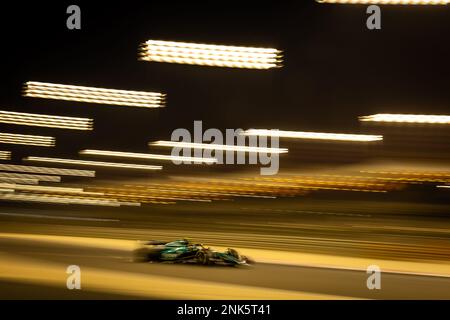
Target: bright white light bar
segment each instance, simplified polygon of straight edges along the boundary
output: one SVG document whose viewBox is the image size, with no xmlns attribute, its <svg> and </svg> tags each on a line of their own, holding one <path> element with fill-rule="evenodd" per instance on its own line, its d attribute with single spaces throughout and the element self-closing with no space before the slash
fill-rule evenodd
<svg viewBox="0 0 450 320">
<path fill-rule="evenodd" d="M 264 153 L 272 153 L 274 154 L 287 153 L 289 149 L 281 148 L 272 148 L 256 147 L 240 146 L 222 145 L 214 144 L 192 143 L 181 142 L 171 141 L 157 141 L 149 144 L 156 146 L 173 147 L 187 148 L 198 149 L 215 150 L 232 151 L 241 152 Z"/>
<path fill-rule="evenodd" d="M 25 179 L 29 179 L 41 181 L 50 182 L 58 182 L 62 181 L 60 176 L 42 175 L 26 174 L 14 173 L 4 172 L 0 172 L 0 179 L 3 178 L 10 178 Z"/>
<path fill-rule="evenodd" d="M 0 160 L 10 160 L 11 158 L 11 152 L 9 151 L 0 151 Z"/>
<path fill-rule="evenodd" d="M 415 123 L 438 124 L 450 124 L 450 116 L 446 115 L 428 115 L 406 114 L 377 114 L 373 115 L 359 117 L 359 121 L 372 122 L 385 122 L 406 123 Z"/>
<path fill-rule="evenodd" d="M 80 130 L 93 130 L 93 119 L 71 117 L 57 116 L 38 114 L 4 111 L 0 111 L 0 122 L 4 123 L 31 126 L 45 127 L 56 128 L 69 129 Z"/>
<path fill-rule="evenodd" d="M 29 81 L 24 85 L 24 96 L 39 98 L 63 100 L 81 102 L 138 107 L 151 108 L 164 107 L 165 95 L 161 93 L 151 92 L 122 90 L 80 86 L 59 84 L 39 82 Z"/>
<path fill-rule="evenodd" d="M 450 0 L 315 0 L 320 3 L 344 4 L 363 4 L 367 5 L 371 4 L 390 5 L 445 5 L 450 3 Z"/>
<path fill-rule="evenodd" d="M 9 144 L 18 144 L 27 145 L 40 146 L 51 147 L 55 145 L 55 137 L 43 136 L 28 135 L 18 134 L 4 133 L 0 133 L 0 143 Z"/>
<path fill-rule="evenodd" d="M 29 161 L 45 162 L 54 163 L 71 164 L 76 165 L 95 166 L 100 167 L 123 168 L 127 169 L 150 170 L 161 170 L 163 166 L 145 165 L 134 164 L 118 163 L 107 162 L 91 161 L 80 160 L 68 159 L 55 158 L 35 157 L 27 157 L 22 160 Z"/>
<path fill-rule="evenodd" d="M 149 40 L 142 44 L 142 48 L 140 52 L 140 60 L 197 65 L 238 68 L 265 69 L 280 67 L 281 61 L 281 53 L 278 49 L 217 45 L 179 42 L 154 40 Z"/>
<path fill-rule="evenodd" d="M 85 155 L 91 155 L 106 156 L 127 158 L 140 159 L 164 160 L 171 161 L 190 161 L 206 163 L 216 163 L 217 161 L 216 159 L 196 157 L 173 156 L 167 155 L 163 155 L 140 153 L 122 152 L 116 151 L 112 151 L 98 150 L 86 149 L 88 150 L 83 150 L 78 153 Z"/>
<path fill-rule="evenodd" d="M 46 167 L 27 166 L 23 165 L 10 165 L 0 164 L 0 171 L 21 172 L 31 173 L 46 174 L 59 175 L 70 176 L 91 177 L 95 177 L 95 171 L 84 170 L 52 168 Z"/>
<path fill-rule="evenodd" d="M 344 141 L 365 142 L 380 141 L 384 138 L 380 135 L 349 134 L 333 133 L 302 132 L 273 130 L 264 129 L 251 129 L 242 133 L 243 135 L 250 136 L 261 136 L 282 137 L 287 138 L 306 139 L 323 140 Z"/>
</svg>

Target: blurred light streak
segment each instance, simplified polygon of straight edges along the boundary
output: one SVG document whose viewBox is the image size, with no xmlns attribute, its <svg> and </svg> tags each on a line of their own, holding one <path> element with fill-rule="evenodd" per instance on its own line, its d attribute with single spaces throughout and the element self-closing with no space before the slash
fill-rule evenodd
<svg viewBox="0 0 450 320">
<path fill-rule="evenodd" d="M 61 202 L 57 199 L 63 199 L 62 201 L 69 199 L 73 199 L 67 203 L 73 204 L 75 203 L 88 202 L 93 205 L 97 202 L 113 202 L 115 206 L 138 206 L 142 205 L 138 202 L 126 201 L 120 201 L 117 199 L 109 197 L 102 192 L 98 192 L 86 191 L 82 188 L 61 187 L 57 187 L 34 185 L 28 185 L 13 183 L 0 183 L 0 191 L 7 190 L 10 192 L 14 192 L 14 197 L 7 198 L 19 201 L 22 199 L 26 201 L 30 200 L 42 199 L 47 200 L 51 197 L 51 202 Z"/>
<path fill-rule="evenodd" d="M 214 144 L 192 143 L 172 141 L 156 141 L 148 144 L 150 145 L 157 146 L 171 147 L 188 148 L 196 149 L 217 150 L 230 151 L 243 152 L 266 153 L 273 153 L 278 154 L 283 153 L 287 153 L 289 149 L 283 148 L 272 148 L 256 147 L 240 146 L 224 145 Z"/>
<path fill-rule="evenodd" d="M 298 188 L 308 190 L 324 190 L 347 191 L 374 192 L 384 192 L 395 187 L 384 183 L 378 183 L 369 181 L 351 180 L 347 179 L 339 180 L 335 176 L 333 180 L 330 179 L 324 180 L 319 177 L 297 176 L 299 177 L 279 178 L 243 178 L 243 180 L 252 181 L 266 181 L 278 183 L 280 187 L 284 185 L 288 189 Z"/>
<path fill-rule="evenodd" d="M 138 195 L 132 194 L 131 195 L 129 191 L 126 193 L 114 192 L 110 192 L 109 195 L 111 195 L 120 199 L 127 199 L 128 197 L 137 199 L 141 199 L 142 202 L 146 202 L 145 199 L 153 200 L 157 199 L 162 200 L 186 201 L 191 202 L 211 202 L 211 199 L 188 198 L 182 197 L 169 196 L 161 195 L 155 195 L 151 194 L 145 195 Z M 120 197 L 125 197 L 123 198 Z"/>
<path fill-rule="evenodd" d="M 127 199 L 139 201 L 143 203 L 151 203 L 155 200 L 164 200 L 200 202 L 210 202 L 213 200 L 226 200 L 222 195 L 205 193 L 191 192 L 188 190 L 168 190 L 170 189 L 162 190 L 155 189 L 153 190 L 142 190 L 138 191 L 133 188 L 96 188 L 93 190 L 98 190 L 105 193 L 105 195 L 114 197 L 122 201 Z"/>
<path fill-rule="evenodd" d="M 24 85 L 24 96 L 30 97 L 52 99 L 102 104 L 152 108 L 164 107 L 165 95 L 161 93 L 151 92 L 111 89 L 59 84 L 39 82 L 29 81 Z"/>
<path fill-rule="evenodd" d="M 95 177 L 95 171 L 86 170 L 70 169 L 65 169 L 45 167 L 30 166 L 22 165 L 10 165 L 0 164 L 0 171 L 20 172 L 35 173 L 49 174 L 58 175 L 72 176 L 89 177 Z"/>
<path fill-rule="evenodd" d="M 313 191 L 325 190 L 330 191 L 342 191 L 382 193 L 399 189 L 402 185 L 396 182 L 379 181 L 376 177 L 362 176 L 325 175 L 309 176 L 295 175 L 291 176 L 267 178 L 257 176 L 248 178 L 240 177 L 219 179 L 203 178 L 176 177 L 176 180 L 165 181 L 160 183 L 156 182 L 141 185 L 129 184 L 123 186 L 105 187 L 90 187 L 89 190 L 98 191 L 122 201 L 127 200 L 134 200 L 144 203 L 148 203 L 156 199 L 180 201 L 227 201 L 237 197 L 260 198 L 271 199 L 281 197 L 301 196 Z"/>
<path fill-rule="evenodd" d="M 0 194 L 0 200 L 9 201 L 34 202 L 47 203 L 70 204 L 88 205 L 107 206 L 119 207 L 120 203 L 116 201 L 96 200 L 80 198 L 63 197 L 49 196 L 40 195 L 18 194 Z"/>
<path fill-rule="evenodd" d="M 264 129 L 250 129 L 242 133 L 243 135 L 250 136 L 262 136 L 281 137 L 286 138 L 309 139 L 324 140 L 343 141 L 366 142 L 379 141 L 383 140 L 383 136 L 379 135 L 350 134 L 334 133 L 303 132 L 289 131 L 272 130 Z"/>
<path fill-rule="evenodd" d="M 368 5 L 372 4 L 389 5 L 445 5 L 450 3 L 450 0 L 315 0 L 320 3 L 343 4 L 361 4 Z"/>
<path fill-rule="evenodd" d="M 124 152 L 99 150 L 87 149 L 79 152 L 80 154 L 85 155 L 94 155 L 103 156 L 118 157 L 134 159 L 149 159 L 156 160 L 179 161 L 191 161 L 207 163 L 216 163 L 218 160 L 210 158 L 190 157 L 165 155 L 138 153 Z"/>
<path fill-rule="evenodd" d="M 179 196 L 173 194 L 177 192 L 170 192 L 158 190 L 149 190 L 150 192 L 141 191 L 137 191 L 133 188 L 119 188 L 97 187 L 93 187 L 88 190 L 97 190 L 104 193 L 107 196 L 112 196 L 120 200 L 128 199 L 137 200 L 144 203 L 153 201 L 155 199 L 173 200 L 184 201 L 189 201 L 210 202 L 212 199 L 206 199 L 207 195 L 201 198 L 193 198 L 195 197 L 188 198 L 193 195 L 189 192 L 184 192 L 180 191 L 181 195 Z"/>
<path fill-rule="evenodd" d="M 119 168 L 129 169 L 146 170 L 161 170 L 163 166 L 146 165 L 119 163 L 106 162 L 92 161 L 79 160 L 71 159 L 53 158 L 43 157 L 35 157 L 31 156 L 23 159 L 25 161 L 47 162 L 52 163 L 71 164 L 75 165 L 92 166 L 100 167 Z"/>
<path fill-rule="evenodd" d="M 63 193 L 80 194 L 85 193 L 82 188 L 57 187 L 47 186 L 33 186 L 16 184 L 12 184 L 0 183 L 0 187 L 4 188 L 8 188 L 16 190 L 25 191 L 40 191 L 44 192 Z M 99 193 L 92 194 L 94 193 L 89 193 L 89 195 L 103 195 Z"/>
<path fill-rule="evenodd" d="M 14 124 L 21 125 L 32 126 L 45 127 L 66 129 L 81 130 L 93 130 L 93 119 L 83 118 L 70 117 L 47 115 L 16 112 L 4 111 L 0 111 L 0 123 Z"/>
<path fill-rule="evenodd" d="M 118 200 L 121 206 L 131 206 L 140 207 L 141 205 L 141 203 L 137 202 L 131 202 L 119 201 L 117 198 L 117 202 Z"/>
<path fill-rule="evenodd" d="M 450 185 L 439 185 L 436 187 L 441 188 L 450 188 Z"/>
<path fill-rule="evenodd" d="M 379 171 L 375 170 L 362 170 L 359 172 L 369 174 L 376 175 L 376 179 L 389 181 L 393 181 L 405 183 L 431 182 L 450 182 L 450 172 L 440 171 L 406 171 L 398 170 L 400 171 L 382 170 Z"/>
<path fill-rule="evenodd" d="M 49 215 L 33 214 L 11 213 L 0 212 L 0 216 L 24 217 L 27 218 L 37 218 L 50 219 L 63 220 L 84 221 L 106 222 L 118 222 L 121 220 L 117 219 L 93 218 L 87 217 L 62 216 Z"/>
<path fill-rule="evenodd" d="M 132 185 L 127 187 L 131 187 L 134 189 L 139 187 L 143 188 L 147 191 L 156 191 L 164 193 L 164 192 L 174 194 L 181 193 L 194 195 L 213 196 L 213 197 L 220 196 L 236 196 L 243 197 L 266 198 L 274 198 L 276 197 L 265 196 L 261 196 L 253 194 L 248 193 L 248 194 L 243 193 L 228 191 L 229 192 L 223 191 L 212 191 L 213 188 L 208 189 L 201 186 L 202 189 L 200 191 L 196 190 L 191 190 L 195 188 L 189 188 L 182 190 L 177 189 L 173 190 L 167 187 L 180 188 L 184 187 L 180 185 L 170 185 L 168 186 L 160 184 L 153 187 L 147 186 L 134 186 Z"/>
<path fill-rule="evenodd" d="M 28 135 L 18 134 L 4 133 L 0 133 L 0 143 L 10 144 L 14 144 L 29 145 L 38 146 L 53 147 L 55 144 L 55 137 L 44 136 Z"/>
<path fill-rule="evenodd" d="M 0 151 L 0 160 L 10 160 L 11 158 L 11 152 L 9 151 Z"/>
<path fill-rule="evenodd" d="M 281 51 L 271 48 L 261 48 L 234 46 L 203 44 L 180 42 L 153 40 L 149 40 L 142 44 L 139 54 L 139 60 L 196 65 L 237 68 L 264 69 L 276 68 L 281 66 L 282 58 Z"/>
<path fill-rule="evenodd" d="M 406 114 L 374 114 L 376 115 L 363 116 L 359 117 L 359 121 L 370 122 L 384 122 L 405 123 L 440 124 L 450 124 L 450 116 L 444 115 L 428 115 Z"/>
<path fill-rule="evenodd" d="M 10 173 L 0 172 L 0 178 L 4 177 L 5 178 L 12 178 L 31 179 L 35 179 L 39 181 L 52 182 L 58 182 L 62 181 L 60 176 L 42 175 L 23 174 L 15 173 Z"/>
<path fill-rule="evenodd" d="M 39 182 L 40 181 L 36 179 L 18 178 L 0 177 L 0 183 L 7 183 L 28 184 L 37 185 Z"/>
<path fill-rule="evenodd" d="M 321 186 L 320 187 L 306 186 L 305 189 L 316 190 L 325 190 L 344 191 L 363 192 L 381 193 L 385 193 L 388 191 L 386 190 L 366 189 L 356 188 L 335 187 L 331 187 Z"/>
</svg>

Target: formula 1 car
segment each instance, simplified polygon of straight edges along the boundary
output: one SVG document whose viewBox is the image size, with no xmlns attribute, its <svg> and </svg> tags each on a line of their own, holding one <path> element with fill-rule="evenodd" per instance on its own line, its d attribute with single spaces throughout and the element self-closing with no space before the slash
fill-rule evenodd
<svg viewBox="0 0 450 320">
<path fill-rule="evenodd" d="M 241 256 L 236 250 L 229 248 L 223 252 L 219 252 L 201 244 L 192 243 L 188 240 L 183 239 L 170 242 L 152 241 L 139 242 L 139 248 L 134 251 L 134 262 L 166 262 L 195 263 L 205 265 L 209 265 L 218 264 L 236 266 L 247 266 L 254 263 L 251 259 L 245 256 Z"/>
</svg>

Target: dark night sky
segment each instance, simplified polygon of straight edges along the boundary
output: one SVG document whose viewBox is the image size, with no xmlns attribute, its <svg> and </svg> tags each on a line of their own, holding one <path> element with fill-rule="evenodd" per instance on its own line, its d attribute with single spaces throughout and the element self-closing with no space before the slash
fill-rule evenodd
<svg viewBox="0 0 450 320">
<path fill-rule="evenodd" d="M 1 109 L 95 118 L 96 131 L 89 133 L 2 125 L 2 131 L 50 135 L 56 136 L 58 145 L 55 149 L 14 147 L 25 155 L 60 156 L 74 157 L 82 147 L 146 152 L 149 140 L 169 139 L 173 129 L 181 127 L 192 128 L 193 120 L 203 120 L 204 128 L 275 128 L 300 131 L 357 132 L 362 131 L 356 117 L 380 112 L 401 113 L 448 114 L 450 109 L 450 6 L 382 7 L 382 31 L 368 31 L 365 25 L 365 6 L 321 5 L 312 1 L 298 0 L 286 2 L 227 1 L 212 5 L 212 1 L 120 1 L 59 1 L 54 3 L 42 1 L 31 4 L 17 3 L 4 8 L 0 28 L 2 35 Z M 219 68 L 143 62 L 137 60 L 137 45 L 148 39 L 155 39 L 236 45 L 274 47 L 284 51 L 284 68 L 273 70 L 254 70 Z M 22 84 L 30 80 L 124 89 L 165 92 L 168 96 L 168 107 L 162 110 L 107 106 L 82 103 L 26 98 L 20 96 Z M 71 4 L 79 4 L 82 12 L 82 31 L 66 30 L 66 7 Z"/>
</svg>

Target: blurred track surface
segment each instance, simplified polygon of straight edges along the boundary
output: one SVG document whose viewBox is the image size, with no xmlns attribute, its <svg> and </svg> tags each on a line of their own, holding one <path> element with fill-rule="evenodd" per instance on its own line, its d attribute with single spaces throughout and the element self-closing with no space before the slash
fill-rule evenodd
<svg viewBox="0 0 450 320">
<path fill-rule="evenodd" d="M 342 205 L 330 211 L 321 204 L 313 208 L 293 208 L 294 212 L 275 211 L 268 207 L 265 211 L 252 208 L 226 215 L 218 211 L 207 211 L 198 210 L 196 215 L 188 215 L 184 212 L 122 212 L 116 211 L 104 212 L 75 210 L 60 212 L 56 210 L 43 210 L 8 208 L 2 209 L 0 232 L 135 240 L 168 239 L 188 237 L 212 246 L 226 246 L 330 254 L 350 257 L 383 258 L 401 261 L 432 262 L 448 265 L 450 258 L 448 250 L 450 243 L 448 220 L 440 207 L 433 207 L 429 214 L 405 210 L 401 213 L 390 214 L 386 208 L 377 208 L 358 213 Z M 341 270 L 329 268 L 293 266 L 260 263 L 249 269 L 214 267 L 208 268 L 192 265 L 152 264 L 138 264 L 130 262 L 130 253 L 112 248 L 108 250 L 89 246 L 69 245 L 60 243 L 1 238 L 0 251 L 3 257 L 3 270 L 7 270 L 6 261 L 39 261 L 41 266 L 59 266 L 62 280 L 56 285 L 18 282 L 16 287 L 12 278 L 2 277 L 0 288 L 2 298 L 14 297 L 51 298 L 166 298 L 168 293 L 152 292 L 144 294 L 135 288 L 126 288 L 127 279 L 123 279 L 124 287 L 105 289 L 100 293 L 87 287 L 82 293 L 70 292 L 65 288 L 65 266 L 75 264 L 86 269 L 128 276 L 139 281 L 169 281 L 175 287 L 181 284 L 194 287 L 200 284 L 211 285 L 214 292 L 225 287 L 233 291 L 234 298 L 257 297 L 262 293 L 274 292 L 273 298 L 291 297 L 295 299 L 344 298 L 413 299 L 450 299 L 450 278 L 388 273 L 382 273 L 382 290 L 368 290 L 366 286 L 367 274 L 362 271 Z M 340 215 L 325 214 L 337 211 Z M 191 297 L 200 298 L 197 294 Z M 169 220 L 171 228 L 167 228 Z"/>
</svg>

